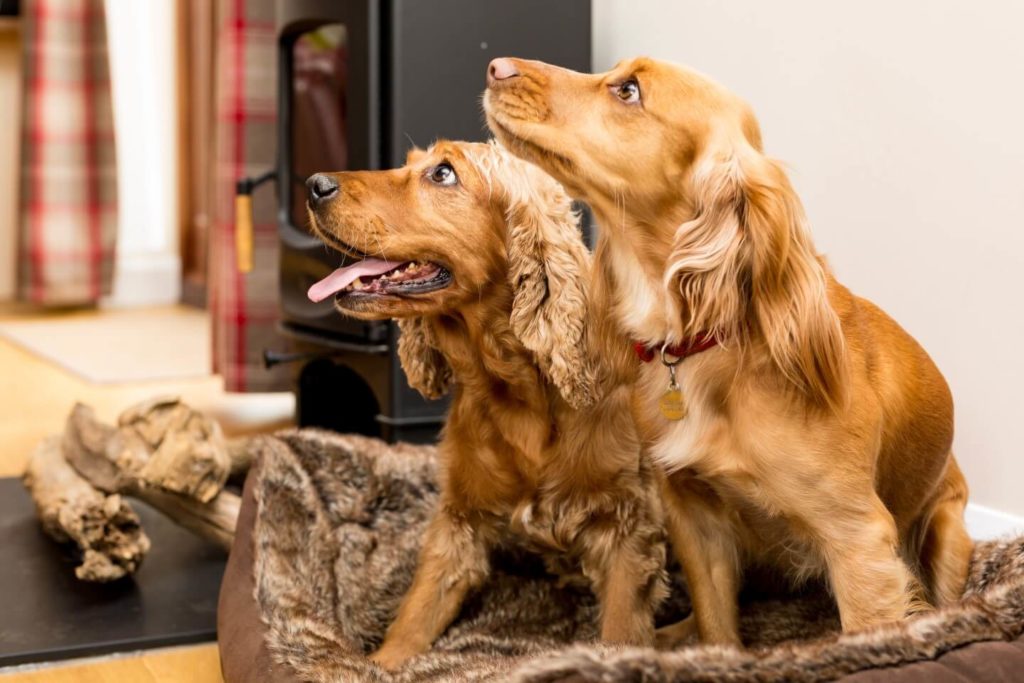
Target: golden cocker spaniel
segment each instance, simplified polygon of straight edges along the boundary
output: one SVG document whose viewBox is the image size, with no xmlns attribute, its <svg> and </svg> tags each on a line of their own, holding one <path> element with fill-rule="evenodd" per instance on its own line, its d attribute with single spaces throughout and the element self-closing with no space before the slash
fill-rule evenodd
<svg viewBox="0 0 1024 683">
<path fill-rule="evenodd" d="M 683 567 L 694 604 L 694 617 L 659 633 L 659 640 L 672 644 L 696 631 L 707 642 L 739 643 L 737 593 L 744 567 L 754 564 L 780 567 L 791 577 L 825 576 L 837 601 L 844 631 L 868 627 L 928 606 L 953 603 L 962 593 L 972 546 L 962 522 L 968 488 L 952 454 L 953 406 L 947 383 L 924 350 L 890 316 L 839 284 L 815 249 L 802 206 L 781 165 L 763 154 L 758 124 L 749 106 L 717 83 L 689 69 L 643 58 L 623 62 L 605 74 L 582 74 L 531 61 L 502 58 L 491 63 L 484 103 L 491 130 L 511 151 L 541 166 L 592 207 L 603 230 L 595 256 L 608 307 L 645 359 L 635 391 L 634 412 L 644 445 L 663 473 L 669 537 Z"/>
<path fill-rule="evenodd" d="M 493 144 L 439 142 L 426 151 L 411 151 L 405 167 L 389 171 L 318 174 L 310 178 L 310 214 L 314 230 L 326 243 L 360 261 L 336 271 L 310 289 L 310 299 L 333 297 L 340 312 L 363 319 L 398 319 L 401 330 L 399 354 L 411 385 L 430 398 L 451 390 L 453 399 L 439 447 L 444 465 L 440 505 L 425 537 L 414 581 L 373 660 L 390 669 L 429 647 L 456 615 L 466 595 L 487 577 L 489 549 L 506 543 L 511 533 L 552 560 L 551 567 L 572 561 L 594 588 L 601 605 L 601 637 L 610 642 L 641 644 L 654 642 L 653 609 L 665 593 L 663 520 L 654 469 L 643 461 L 630 412 L 630 386 L 636 371 L 603 310 L 593 307 L 592 265 L 568 197 L 552 178 Z"/>
</svg>

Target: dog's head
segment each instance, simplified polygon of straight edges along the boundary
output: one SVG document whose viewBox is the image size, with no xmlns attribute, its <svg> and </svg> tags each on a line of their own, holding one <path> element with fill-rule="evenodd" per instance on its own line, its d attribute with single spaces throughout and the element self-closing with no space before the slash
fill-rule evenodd
<svg viewBox="0 0 1024 683">
<path fill-rule="evenodd" d="M 576 195 L 592 204 L 604 223 L 612 257 L 628 252 L 646 279 L 660 280 L 676 311 L 661 333 L 674 338 L 712 334 L 724 340 L 760 335 L 783 374 L 821 403 L 835 404 L 840 391 L 844 350 L 838 320 L 826 301 L 826 277 L 810 239 L 803 208 L 780 164 L 762 155 L 760 129 L 749 105 L 720 85 L 693 70 L 645 58 L 624 61 L 605 74 L 581 74 L 530 60 L 498 59 L 489 66 L 484 104 L 491 130 L 510 150 L 548 170 Z"/>
<path fill-rule="evenodd" d="M 489 124 L 496 136 L 514 152 L 542 166 L 582 198 L 593 203 L 614 202 L 624 197 L 644 199 L 645 204 L 660 205 L 679 200 L 695 159 L 708 148 L 714 127 L 729 127 L 755 147 L 761 146 L 757 124 L 748 107 L 725 89 L 694 71 L 644 57 L 622 62 L 608 73 L 584 74 L 533 61 L 513 59 L 494 60 L 489 68 L 484 104 Z"/>
<path fill-rule="evenodd" d="M 358 260 L 354 264 L 340 268 L 310 288 L 309 297 L 316 302 L 333 296 L 337 308 L 345 314 L 362 319 L 398 318 L 402 329 L 400 355 L 412 385 L 430 398 L 444 393 L 451 375 L 428 320 L 434 316 L 459 316 L 471 307 L 502 307 L 512 331 L 572 405 L 584 405 L 591 399 L 590 372 L 585 368 L 584 345 L 589 260 L 569 198 L 556 181 L 536 167 L 510 155 L 495 144 L 440 141 L 427 150 L 411 150 L 404 167 L 386 171 L 319 173 L 309 178 L 309 213 L 313 229 L 327 244 Z"/>
</svg>

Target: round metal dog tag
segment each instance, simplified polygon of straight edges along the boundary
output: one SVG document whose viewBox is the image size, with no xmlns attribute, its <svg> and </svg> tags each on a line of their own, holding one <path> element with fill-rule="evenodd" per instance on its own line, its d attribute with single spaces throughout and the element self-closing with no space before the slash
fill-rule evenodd
<svg viewBox="0 0 1024 683">
<path fill-rule="evenodd" d="M 677 421 L 683 419 L 686 414 L 686 410 L 681 391 L 677 388 L 669 388 L 663 395 L 659 402 L 659 407 L 662 414 L 666 419 Z"/>
</svg>

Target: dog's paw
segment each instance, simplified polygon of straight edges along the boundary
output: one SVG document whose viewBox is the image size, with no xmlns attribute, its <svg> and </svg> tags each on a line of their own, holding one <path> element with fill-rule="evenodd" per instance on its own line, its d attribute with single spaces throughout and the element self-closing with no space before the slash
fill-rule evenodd
<svg viewBox="0 0 1024 683">
<path fill-rule="evenodd" d="M 402 647 L 390 647 L 385 645 L 370 655 L 369 659 L 386 670 L 390 671 L 394 671 L 400 668 L 407 661 L 416 654 Z"/>
<path fill-rule="evenodd" d="M 657 649 L 662 650 L 674 649 L 691 641 L 696 641 L 698 634 L 696 626 L 696 622 L 692 614 L 683 620 L 667 626 L 657 629 L 655 633 L 655 645 Z"/>
</svg>

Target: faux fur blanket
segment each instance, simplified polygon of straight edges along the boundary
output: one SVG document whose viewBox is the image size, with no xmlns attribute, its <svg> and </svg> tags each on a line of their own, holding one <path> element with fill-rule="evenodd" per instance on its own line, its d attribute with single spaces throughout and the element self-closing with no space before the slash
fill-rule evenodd
<svg viewBox="0 0 1024 683">
<path fill-rule="evenodd" d="M 437 496 L 437 461 L 433 447 L 388 444 L 372 439 L 302 429 L 257 441 L 263 464 L 255 489 L 257 513 L 254 532 L 256 599 L 268 629 L 267 644 L 273 657 L 303 679 L 317 681 L 461 681 L 510 680 L 535 682 L 561 680 L 642 681 L 823 681 L 861 670 L 935 658 L 942 653 L 974 642 L 1018 638 L 1024 629 L 1024 539 L 978 544 L 963 605 L 863 634 L 838 635 L 838 617 L 830 599 L 821 588 L 782 598 L 745 594 L 742 603 L 742 635 L 748 650 L 696 645 L 671 652 L 606 646 L 595 642 L 596 603 L 587 588 L 560 587 L 535 558 L 512 550 L 494 559 L 496 571 L 484 588 L 469 599 L 459 617 L 430 651 L 393 676 L 371 665 L 364 656 L 378 645 L 413 574 L 419 542 Z M 674 622 L 690 611 L 684 588 L 677 584 L 659 616 L 659 624 Z"/>
</svg>

